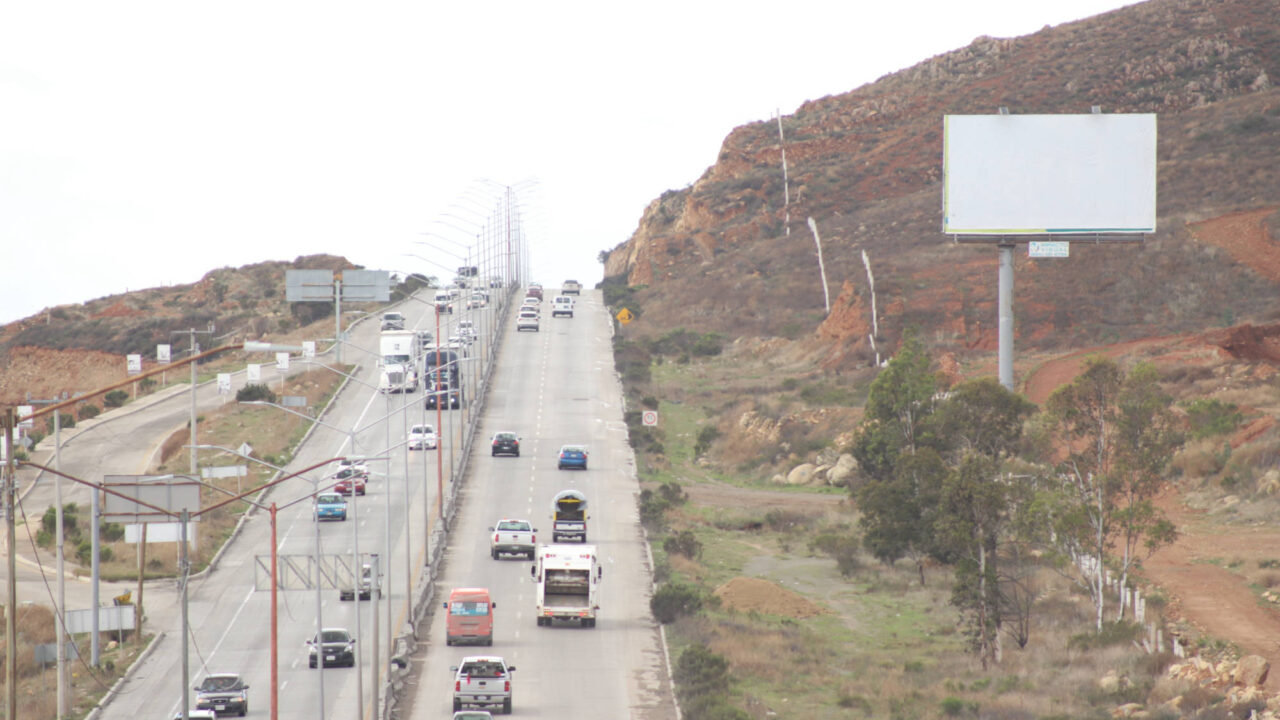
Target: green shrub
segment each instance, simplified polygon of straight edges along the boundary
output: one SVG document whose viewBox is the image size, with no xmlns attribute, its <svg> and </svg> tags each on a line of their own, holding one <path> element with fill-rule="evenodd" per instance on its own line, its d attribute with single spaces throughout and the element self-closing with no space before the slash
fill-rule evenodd
<svg viewBox="0 0 1280 720">
<path fill-rule="evenodd" d="M 64 539 L 79 536 L 78 520 L 77 516 L 78 506 L 74 503 L 66 503 L 63 507 L 63 529 Z M 41 529 L 53 538 L 56 531 L 57 511 L 55 506 L 49 506 L 41 517 Z"/>
<path fill-rule="evenodd" d="M 810 549 L 832 557 L 836 561 L 838 570 L 843 577 L 851 577 L 860 566 L 858 554 L 860 546 L 857 536 L 832 533 L 822 533 L 811 540 L 809 545 Z"/>
<path fill-rule="evenodd" d="M 1091 650 L 1120 645 L 1127 645 L 1142 636 L 1142 627 L 1138 624 L 1124 621 L 1104 623 L 1100 632 L 1087 632 L 1072 636 L 1068 641 L 1068 648 L 1083 650 Z"/>
<path fill-rule="evenodd" d="M 106 408 L 117 408 L 123 406 L 128 400 L 128 394 L 126 391 L 117 389 L 104 394 L 103 403 Z"/>
<path fill-rule="evenodd" d="M 104 542 L 116 542 L 122 540 L 125 534 L 125 529 L 123 525 L 118 523 L 103 522 L 100 526 L 100 539 Z"/>
<path fill-rule="evenodd" d="M 147 377 L 140 380 L 138 384 L 140 391 L 145 393 L 150 391 L 156 387 L 158 383 L 153 377 Z"/>
<path fill-rule="evenodd" d="M 723 695 L 729 688 L 729 664 L 726 658 L 713 652 L 702 645 L 694 645 L 685 649 L 679 656 L 673 673 L 677 694 L 682 701 L 703 696 Z"/>
<path fill-rule="evenodd" d="M 669 555 L 682 555 L 690 559 L 696 559 L 700 556 L 702 549 L 702 544 L 690 530 L 684 530 L 665 539 L 663 545 L 664 551 Z"/>
<path fill-rule="evenodd" d="M 1184 404 L 1187 414 L 1190 438 L 1199 439 L 1230 433 L 1235 430 L 1244 418 L 1235 404 L 1221 402 L 1215 398 L 1193 400 Z"/>
<path fill-rule="evenodd" d="M 661 624 L 668 624 L 682 617 L 692 615 L 701 610 L 703 603 L 701 595 L 696 588 L 680 583 L 667 583 L 657 589 L 651 599 L 650 606 L 653 615 Z"/>
<path fill-rule="evenodd" d="M 720 431 L 714 426 L 704 426 L 698 432 L 694 449 L 695 455 L 701 455 L 706 453 L 709 449 L 711 445 L 720 435 Z"/>
<path fill-rule="evenodd" d="M 75 417 L 71 414 L 59 411 L 59 424 L 62 429 L 67 429 L 75 427 Z M 51 417 L 46 420 L 46 434 L 51 436 L 54 432 L 54 425 L 53 418 Z"/>
<path fill-rule="evenodd" d="M 265 384 L 247 384 L 237 391 L 236 398 L 237 402 L 251 402 L 262 401 L 272 403 L 277 403 L 277 395 Z"/>
<path fill-rule="evenodd" d="M 86 404 L 80 408 L 78 413 L 79 419 L 84 420 L 90 419 L 96 417 L 101 413 L 101 409 L 97 406 L 92 404 Z"/>
</svg>

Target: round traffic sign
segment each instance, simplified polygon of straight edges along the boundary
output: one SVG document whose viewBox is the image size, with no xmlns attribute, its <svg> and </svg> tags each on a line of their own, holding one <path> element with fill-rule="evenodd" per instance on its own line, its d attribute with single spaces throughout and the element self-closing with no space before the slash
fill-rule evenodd
<svg viewBox="0 0 1280 720">
<path fill-rule="evenodd" d="M 656 426 L 658 422 L 658 415 L 657 411 L 647 410 L 642 412 L 642 423 L 646 426 Z"/>
</svg>

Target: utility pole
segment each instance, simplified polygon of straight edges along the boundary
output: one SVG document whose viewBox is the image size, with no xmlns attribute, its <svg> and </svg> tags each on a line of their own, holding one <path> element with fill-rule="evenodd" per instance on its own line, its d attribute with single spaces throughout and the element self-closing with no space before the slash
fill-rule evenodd
<svg viewBox="0 0 1280 720">
<path fill-rule="evenodd" d="M 11 405 L 5 409 L 3 425 L 5 454 L 3 486 L 8 558 L 7 562 L 8 580 L 5 620 L 6 638 L 5 684 L 6 688 L 6 718 L 16 720 L 16 668 L 17 664 L 16 629 L 17 602 L 16 595 L 16 536 L 14 515 L 16 484 L 16 468 L 13 443 L 13 432 L 16 425 L 16 413 Z"/>
<path fill-rule="evenodd" d="M 68 679 L 66 650 L 67 634 L 65 624 L 65 615 L 67 611 L 65 591 L 65 552 L 62 483 L 61 475 L 55 475 L 55 520 L 57 591 L 55 618 L 56 650 L 56 718 L 60 720 L 70 714 L 71 700 Z M 61 411 L 55 411 L 53 417 L 53 433 L 54 443 L 53 468 L 60 471 L 60 423 Z M 56 404 L 66 397 L 61 398 L 35 399 L 28 397 L 27 401 L 33 405 L 45 405 Z M 96 651 L 92 657 L 95 667 L 97 663 Z"/>
<path fill-rule="evenodd" d="M 194 448 L 198 445 L 197 432 L 197 362 L 191 361 L 190 366 L 190 381 L 191 385 L 190 396 L 190 448 L 189 473 L 194 476 L 198 473 L 197 461 L 197 452 Z M 199 346 L 196 340 L 196 334 L 204 334 L 213 335 L 216 327 L 210 323 L 207 330 L 198 331 L 193 328 L 186 331 L 174 331 L 170 334 L 189 334 L 189 349 L 190 357 L 194 358 L 199 352 Z"/>
</svg>

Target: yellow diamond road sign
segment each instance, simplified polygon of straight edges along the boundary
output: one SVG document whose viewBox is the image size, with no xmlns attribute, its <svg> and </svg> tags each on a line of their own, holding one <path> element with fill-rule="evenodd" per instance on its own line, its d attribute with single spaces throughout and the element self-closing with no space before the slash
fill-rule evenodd
<svg viewBox="0 0 1280 720">
<path fill-rule="evenodd" d="M 615 316 L 619 322 L 625 325 L 634 319 L 634 315 L 626 308 L 622 308 Z"/>
</svg>

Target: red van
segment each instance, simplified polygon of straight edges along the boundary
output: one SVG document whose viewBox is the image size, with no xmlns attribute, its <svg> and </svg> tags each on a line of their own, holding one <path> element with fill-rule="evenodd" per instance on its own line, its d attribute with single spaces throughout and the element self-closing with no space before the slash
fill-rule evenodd
<svg viewBox="0 0 1280 720">
<path fill-rule="evenodd" d="M 458 643 L 472 643 L 493 646 L 493 611 L 496 605 L 491 599 L 488 588 L 457 588 L 452 590 L 448 601 L 443 604 L 447 611 L 446 620 L 446 645 Z"/>
</svg>

